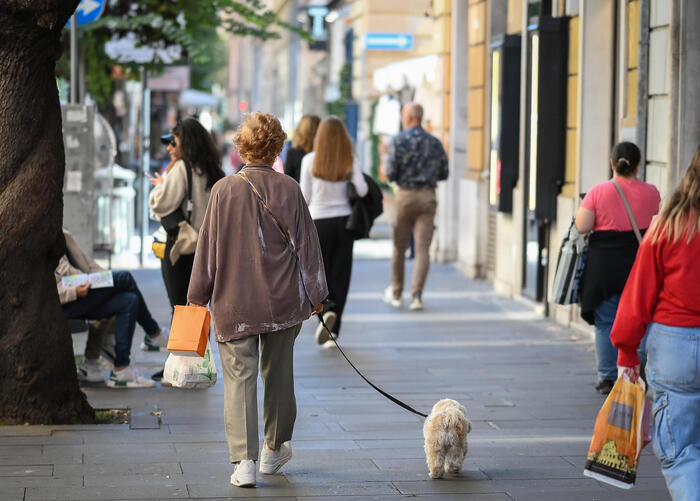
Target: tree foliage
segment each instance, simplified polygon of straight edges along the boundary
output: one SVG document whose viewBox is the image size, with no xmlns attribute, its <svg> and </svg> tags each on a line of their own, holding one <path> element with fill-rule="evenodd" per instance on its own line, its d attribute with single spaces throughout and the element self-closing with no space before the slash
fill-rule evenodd
<svg viewBox="0 0 700 501">
<path fill-rule="evenodd" d="M 101 19 L 80 27 L 80 46 L 84 53 L 87 75 L 86 80 L 87 90 L 97 102 L 105 101 L 111 93 L 111 77 L 114 66 L 121 66 L 122 73 L 130 77 L 137 75 L 141 65 L 136 63 L 122 63 L 111 60 L 105 51 L 105 45 L 108 41 L 134 35 L 138 45 L 164 48 L 175 45 L 182 48 L 181 62 L 194 65 L 195 81 L 201 84 L 208 80 L 196 71 L 214 71 L 222 63 L 221 46 L 216 44 L 219 32 L 242 36 L 251 36 L 264 40 L 279 38 L 279 30 L 291 30 L 306 38 L 308 35 L 302 29 L 283 20 L 261 0 L 143 0 L 136 2 L 129 0 L 108 0 Z M 58 68 L 59 76 L 66 78 L 69 74 L 68 51 L 64 51 L 64 57 Z M 158 71 L 164 66 L 163 60 L 146 64 L 147 70 Z M 67 35 L 64 40 L 66 47 L 70 40 Z"/>
</svg>

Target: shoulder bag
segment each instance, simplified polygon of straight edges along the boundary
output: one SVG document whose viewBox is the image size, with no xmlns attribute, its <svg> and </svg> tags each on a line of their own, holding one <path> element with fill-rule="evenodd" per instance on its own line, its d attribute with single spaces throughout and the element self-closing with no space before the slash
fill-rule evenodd
<svg viewBox="0 0 700 501">
<path fill-rule="evenodd" d="M 362 173 L 368 188 L 367 194 L 363 197 L 359 196 L 354 185 L 351 180 L 347 180 L 347 194 L 352 210 L 350 215 L 346 224 L 346 230 L 350 232 L 356 240 L 369 237 L 369 233 L 374 221 L 383 211 L 383 195 L 377 183 L 367 174 Z"/>
<path fill-rule="evenodd" d="M 189 255 L 194 253 L 196 249 L 198 234 L 196 230 L 191 226 L 191 217 L 193 205 L 192 200 L 192 169 L 188 162 L 184 162 L 187 176 L 187 202 L 186 204 L 187 212 L 186 216 L 181 206 L 171 213 L 161 219 L 161 224 L 166 231 L 169 238 L 174 238 L 175 241 L 171 248 L 168 256 L 173 266 L 181 255 Z"/>
<path fill-rule="evenodd" d="M 588 236 L 579 234 L 573 219 L 568 232 L 562 242 L 559 252 L 555 276 L 552 289 L 552 301 L 556 304 L 565 305 L 578 303 L 580 299 L 581 285 L 581 281 L 585 267 L 587 255 Z"/>
</svg>

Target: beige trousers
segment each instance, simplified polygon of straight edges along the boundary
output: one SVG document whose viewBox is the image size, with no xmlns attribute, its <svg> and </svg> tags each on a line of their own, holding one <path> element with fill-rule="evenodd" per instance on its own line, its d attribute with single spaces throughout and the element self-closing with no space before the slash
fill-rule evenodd
<svg viewBox="0 0 700 501">
<path fill-rule="evenodd" d="M 257 460 L 259 449 L 257 391 L 258 361 L 260 353 L 260 371 L 264 386 L 263 416 L 265 440 L 269 447 L 276 449 L 286 441 L 291 440 L 296 416 L 296 403 L 294 391 L 293 368 L 293 349 L 295 340 L 301 328 L 301 324 L 282 330 L 218 344 L 222 362 L 224 386 L 224 411 L 225 427 L 231 463 L 247 459 Z"/>
<path fill-rule="evenodd" d="M 412 230 L 414 237 L 415 261 L 411 290 L 411 294 L 422 294 L 430 264 L 429 252 L 434 230 L 434 221 L 437 204 L 435 189 L 430 187 L 416 189 L 399 188 L 396 198 L 396 218 L 393 230 L 392 283 L 394 295 L 400 295 L 404 289 L 405 256 L 409 243 Z"/>
</svg>

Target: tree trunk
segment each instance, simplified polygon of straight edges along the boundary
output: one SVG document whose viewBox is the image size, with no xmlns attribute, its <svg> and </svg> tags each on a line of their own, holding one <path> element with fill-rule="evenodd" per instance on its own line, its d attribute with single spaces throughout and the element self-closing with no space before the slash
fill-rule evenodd
<svg viewBox="0 0 700 501">
<path fill-rule="evenodd" d="M 70 334 L 58 298 L 53 272 L 65 248 L 62 232 L 62 193 L 65 162 L 60 108 L 55 77 L 55 64 L 60 52 L 61 31 L 79 0 L 0 0 L 0 421 L 14 423 L 85 423 L 94 421 L 94 413 L 78 386 Z"/>
</svg>

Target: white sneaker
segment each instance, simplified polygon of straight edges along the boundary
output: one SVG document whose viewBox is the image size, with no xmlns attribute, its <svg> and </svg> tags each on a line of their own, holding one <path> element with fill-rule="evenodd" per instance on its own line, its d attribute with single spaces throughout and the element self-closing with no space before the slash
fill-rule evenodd
<svg viewBox="0 0 700 501">
<path fill-rule="evenodd" d="M 77 372 L 79 381 L 93 383 L 100 382 L 104 382 L 104 377 L 102 365 L 100 364 L 99 360 L 91 360 L 86 358 L 77 368 Z"/>
<path fill-rule="evenodd" d="M 316 340 L 318 344 L 322 345 L 327 342 L 330 338 L 329 333 L 323 325 L 319 322 L 315 335 Z M 328 329 L 332 330 L 336 323 L 337 319 L 337 314 L 332 311 L 327 311 L 323 316 L 323 320 L 326 325 Z"/>
<path fill-rule="evenodd" d="M 277 451 L 270 450 L 265 444 L 260 457 L 260 472 L 264 474 L 274 474 L 285 464 L 292 458 L 292 449 L 289 441 L 282 444 Z"/>
<path fill-rule="evenodd" d="M 256 485 L 256 472 L 255 461 L 247 459 L 240 462 L 234 466 L 234 471 L 230 478 L 230 483 L 235 486 L 240 487 L 252 487 Z"/>
<path fill-rule="evenodd" d="M 388 286 L 384 292 L 384 302 L 391 305 L 395 308 L 401 308 L 402 304 L 402 296 L 400 295 L 396 296 L 393 291 L 393 286 Z"/>
<path fill-rule="evenodd" d="M 130 365 L 119 371 L 112 370 L 108 381 L 107 386 L 111 388 L 148 388 L 156 386 L 156 382 L 148 378 L 141 376 L 136 368 Z"/>
<path fill-rule="evenodd" d="M 148 335 L 144 335 L 144 339 L 141 345 L 141 349 L 144 351 L 153 352 L 165 351 L 167 347 L 169 335 L 169 330 L 165 328 L 161 327 L 160 333 L 154 337 Z"/>
<path fill-rule="evenodd" d="M 412 301 L 410 305 L 410 310 L 416 311 L 418 310 L 422 310 L 423 308 L 423 304 L 421 298 L 419 294 L 415 294 L 412 299 Z"/>
</svg>

